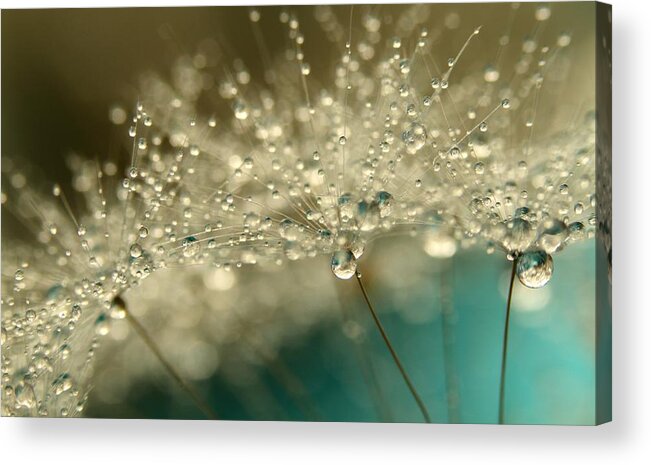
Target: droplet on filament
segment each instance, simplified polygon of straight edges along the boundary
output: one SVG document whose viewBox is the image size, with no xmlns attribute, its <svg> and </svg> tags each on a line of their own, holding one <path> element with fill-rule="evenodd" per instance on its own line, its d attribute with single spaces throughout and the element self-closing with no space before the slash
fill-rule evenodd
<svg viewBox="0 0 651 465">
<path fill-rule="evenodd" d="M 517 259 L 516 270 L 520 282 L 525 286 L 531 288 L 540 288 L 546 285 L 552 277 L 553 271 L 553 261 L 551 255 L 541 250 L 527 251 Z"/>
<path fill-rule="evenodd" d="M 334 253 L 331 259 L 331 268 L 334 274 L 337 278 L 347 280 L 354 276 L 357 268 L 356 260 L 352 252 L 348 250 L 341 250 Z"/>
</svg>

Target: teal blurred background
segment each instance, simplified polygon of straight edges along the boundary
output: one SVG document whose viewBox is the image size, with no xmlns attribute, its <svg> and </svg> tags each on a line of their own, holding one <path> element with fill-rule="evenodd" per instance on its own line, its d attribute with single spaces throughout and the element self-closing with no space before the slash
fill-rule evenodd
<svg viewBox="0 0 651 465">
<path fill-rule="evenodd" d="M 436 422 L 493 423 L 497 422 L 500 357 L 510 265 L 501 255 L 489 255 L 477 250 L 462 251 L 446 263 L 427 258 L 413 268 L 421 284 L 417 288 L 386 285 L 381 273 L 368 269 L 364 275 L 372 299 L 396 349 Z M 375 327 L 353 280 L 336 282 L 345 292 L 346 312 L 360 323 L 365 331 L 364 353 L 345 335 L 341 323 L 336 321 L 315 326 L 307 336 L 295 341 L 288 341 L 274 363 L 260 369 L 258 383 L 249 387 L 235 386 L 218 375 L 195 385 L 223 419 L 247 420 L 393 421 L 398 422 L 421 422 L 422 418 Z M 595 424 L 595 333 L 596 265 L 595 240 L 590 240 L 569 247 L 555 257 L 555 274 L 546 288 L 527 290 L 516 281 L 513 302 L 506 385 L 506 422 L 524 424 Z M 123 403 L 108 406 L 92 399 L 86 415 L 104 417 L 178 418 L 204 418 L 188 398 L 161 375 L 147 383 L 134 386 Z M 375 266 L 391 258 L 392 247 L 407 254 L 420 252 L 408 244 L 388 240 L 378 245 Z M 442 291 L 450 294 L 453 312 L 442 318 Z M 381 392 L 374 394 L 373 383 L 368 382 L 369 363 Z M 443 346 L 445 333 L 448 341 L 447 352 Z M 447 384 L 452 404 L 448 405 Z"/>
</svg>

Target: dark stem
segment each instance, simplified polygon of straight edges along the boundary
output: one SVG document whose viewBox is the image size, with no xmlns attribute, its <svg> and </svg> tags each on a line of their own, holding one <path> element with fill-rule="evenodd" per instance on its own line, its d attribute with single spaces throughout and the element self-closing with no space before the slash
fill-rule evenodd
<svg viewBox="0 0 651 465">
<path fill-rule="evenodd" d="M 440 271 L 440 285 L 441 323 L 446 392 L 447 410 L 449 423 L 459 423 L 460 419 L 459 412 L 459 403 L 458 374 L 456 370 L 456 361 L 454 351 L 455 338 L 453 334 L 455 314 L 452 297 L 453 289 L 453 285 L 452 281 L 454 272 L 452 258 L 445 259 L 445 265 L 442 271 Z"/>
<path fill-rule="evenodd" d="M 119 295 L 114 300 L 115 304 L 119 306 L 125 311 L 126 319 L 152 352 L 181 389 L 185 391 L 192 399 L 198 408 L 210 419 L 217 419 L 218 417 L 214 411 L 198 394 L 191 385 L 188 384 L 165 358 L 157 345 L 137 319 L 128 311 L 126 303 Z"/>
<path fill-rule="evenodd" d="M 366 290 L 362 282 L 360 273 L 356 273 L 356 278 L 365 300 L 368 308 L 379 331 L 392 357 L 411 393 L 419 407 L 424 418 L 427 423 L 431 423 L 431 419 L 426 407 L 411 381 L 398 356 L 393 347 L 388 336 L 375 311 L 371 303 Z"/>
<path fill-rule="evenodd" d="M 516 267 L 517 259 L 514 258 L 512 266 L 507 303 L 504 329 L 502 351 L 499 400 L 499 424 L 504 424 L 505 408 L 504 402 L 505 394 L 505 381 L 509 331 L 510 321 L 510 315 L 513 289 L 514 287 L 514 280 L 516 273 Z"/>
</svg>

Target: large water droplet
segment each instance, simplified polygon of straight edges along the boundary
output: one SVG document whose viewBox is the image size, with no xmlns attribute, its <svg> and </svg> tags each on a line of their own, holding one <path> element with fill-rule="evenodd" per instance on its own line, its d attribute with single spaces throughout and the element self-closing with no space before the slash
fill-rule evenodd
<svg viewBox="0 0 651 465">
<path fill-rule="evenodd" d="M 524 252 L 517 260 L 516 271 L 521 283 L 525 286 L 531 288 L 539 288 L 545 286 L 549 281 L 553 273 L 553 261 L 551 256 L 542 250 Z"/>
<path fill-rule="evenodd" d="M 335 276 L 340 279 L 350 279 L 355 274 L 357 267 L 356 259 L 351 251 L 347 250 L 342 250 L 334 253 L 331 260 L 331 268 Z"/>
<path fill-rule="evenodd" d="M 569 234 L 567 227 L 563 222 L 555 219 L 548 219 L 543 224 L 543 229 L 538 240 L 539 245 L 546 253 L 554 253 L 561 250 L 564 246 Z"/>
<path fill-rule="evenodd" d="M 143 252 L 142 248 L 139 244 L 135 243 L 131 245 L 129 252 L 131 257 L 133 258 L 137 258 L 141 256 Z"/>
<path fill-rule="evenodd" d="M 279 233 L 282 238 L 288 241 L 294 241 L 298 240 L 301 234 L 300 226 L 290 219 L 286 218 L 280 222 L 279 227 Z"/>
<path fill-rule="evenodd" d="M 261 219 L 259 215 L 253 212 L 252 212 L 245 214 L 244 221 L 244 225 L 247 227 L 254 229 L 259 227 L 261 222 Z"/>
<path fill-rule="evenodd" d="M 380 210 L 378 204 L 374 202 L 369 203 L 365 201 L 360 201 L 357 206 L 357 222 L 359 230 L 367 232 L 376 229 L 380 221 Z"/>
<path fill-rule="evenodd" d="M 337 202 L 339 207 L 339 214 L 343 222 L 347 222 L 353 218 L 355 214 L 355 205 L 353 201 L 351 193 L 344 193 L 339 197 Z"/>
<path fill-rule="evenodd" d="M 201 245 L 199 241 L 193 236 L 188 236 L 182 241 L 183 255 L 184 257 L 189 258 L 194 256 L 200 251 Z"/>
<path fill-rule="evenodd" d="M 389 192 L 381 191 L 376 194 L 375 202 L 376 201 L 379 208 L 380 216 L 382 218 L 388 217 L 391 213 L 393 208 L 393 196 Z"/>
<path fill-rule="evenodd" d="M 31 385 L 23 382 L 20 382 L 15 389 L 16 405 L 30 409 L 36 405 L 36 398 L 34 390 Z"/>
<path fill-rule="evenodd" d="M 59 395 L 67 391 L 72 388 L 72 381 L 70 377 L 67 373 L 62 373 L 53 381 L 52 386 L 56 395 Z"/>
</svg>

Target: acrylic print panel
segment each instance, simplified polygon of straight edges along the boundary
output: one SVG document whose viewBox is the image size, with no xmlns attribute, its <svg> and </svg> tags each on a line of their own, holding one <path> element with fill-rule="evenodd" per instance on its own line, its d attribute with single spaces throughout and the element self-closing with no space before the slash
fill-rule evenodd
<svg viewBox="0 0 651 465">
<path fill-rule="evenodd" d="M 2 416 L 173 418 L 240 420 L 548 424 L 595 424 L 610 420 L 610 6 L 589 2 L 526 3 L 254 7 L 4 10 L 2 16 Z"/>
</svg>

